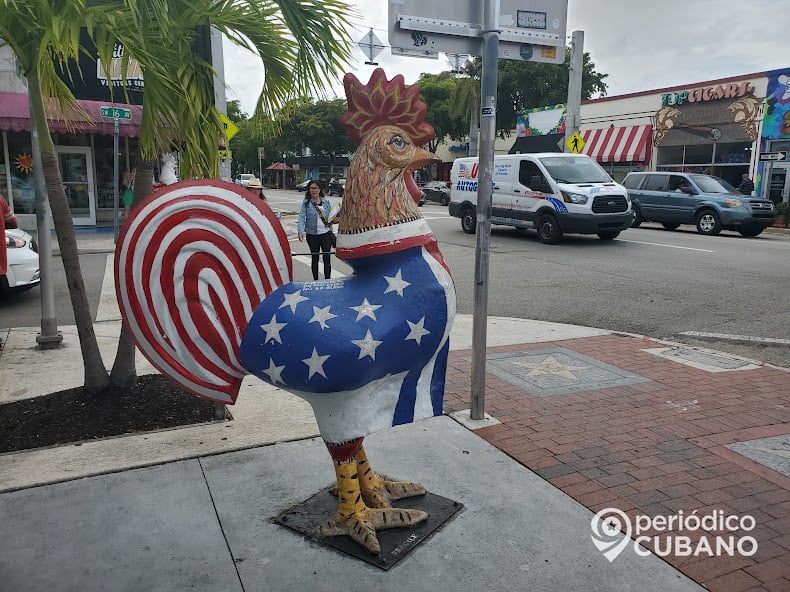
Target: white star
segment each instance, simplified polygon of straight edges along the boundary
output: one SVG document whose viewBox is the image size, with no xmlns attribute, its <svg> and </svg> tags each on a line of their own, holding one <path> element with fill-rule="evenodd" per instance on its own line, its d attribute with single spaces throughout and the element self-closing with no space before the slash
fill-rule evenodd
<svg viewBox="0 0 790 592">
<path fill-rule="evenodd" d="M 371 305 L 368 301 L 366 297 L 360 306 L 349 307 L 354 310 L 358 312 L 357 316 L 356 321 L 360 321 L 364 316 L 370 317 L 372 320 L 377 321 L 375 314 L 375 310 L 381 308 L 381 305 Z"/>
<path fill-rule="evenodd" d="M 272 317 L 269 323 L 261 325 L 259 326 L 266 332 L 265 344 L 272 340 L 276 341 L 282 344 L 282 340 L 280 334 L 280 330 L 285 327 L 288 323 L 278 323 L 276 320 L 276 314 L 272 316 Z"/>
<path fill-rule="evenodd" d="M 573 370 L 583 370 L 589 366 L 580 366 L 566 365 L 561 363 L 553 355 L 549 355 L 540 362 L 534 363 L 522 361 L 515 361 L 511 363 L 531 369 L 527 376 L 552 375 L 560 376 L 574 380 L 580 380 L 577 376 L 573 374 Z"/>
<path fill-rule="evenodd" d="M 297 306 L 300 302 L 309 300 L 308 298 L 301 295 L 301 290 L 293 293 L 287 294 L 284 297 L 284 301 L 279 308 L 283 308 L 289 305 L 294 315 Z"/>
<path fill-rule="evenodd" d="M 315 347 L 314 348 L 311 357 L 302 360 L 309 368 L 308 381 L 315 374 L 317 373 L 321 375 L 326 379 L 327 377 L 323 369 L 323 364 L 331 355 L 319 355 Z"/>
<path fill-rule="evenodd" d="M 410 333 L 406 336 L 405 340 L 414 339 L 419 346 L 423 335 L 430 334 L 430 331 L 426 330 L 424 326 L 425 317 L 422 317 L 418 323 L 414 323 L 406 321 L 410 328 Z"/>
<path fill-rule="evenodd" d="M 281 376 L 282 371 L 286 366 L 276 366 L 271 358 L 270 359 L 269 369 L 263 371 L 264 374 L 268 375 L 273 385 L 275 385 L 279 382 L 285 384 Z"/>
<path fill-rule="evenodd" d="M 382 342 L 373 339 L 370 330 L 367 330 L 365 338 L 361 340 L 351 340 L 353 344 L 357 345 L 360 349 L 359 359 L 363 359 L 365 356 L 369 356 L 375 361 L 375 350 Z"/>
<path fill-rule="evenodd" d="M 388 286 L 384 293 L 395 292 L 402 297 L 404 296 L 403 292 L 405 288 L 411 285 L 411 283 L 404 281 L 401 276 L 401 270 L 399 269 L 395 277 L 384 276 L 384 278 L 387 282 Z"/>
<path fill-rule="evenodd" d="M 331 305 L 322 309 L 313 305 L 313 316 L 309 322 L 318 322 L 322 330 L 329 327 L 327 326 L 326 321 L 335 317 L 338 316 L 329 312 Z"/>
</svg>

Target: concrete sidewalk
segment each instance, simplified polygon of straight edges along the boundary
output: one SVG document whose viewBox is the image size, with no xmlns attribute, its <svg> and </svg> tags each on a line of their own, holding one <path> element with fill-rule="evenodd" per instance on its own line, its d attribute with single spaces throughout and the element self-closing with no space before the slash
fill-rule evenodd
<svg viewBox="0 0 790 592">
<path fill-rule="evenodd" d="M 472 316 L 459 314 L 452 332 L 444 416 L 371 435 L 365 443 L 377 471 L 422 481 L 431 492 L 460 502 L 465 509 L 388 572 L 383 572 L 319 545 L 271 522 L 278 513 L 302 501 L 333 482 L 332 464 L 319 438 L 311 410 L 303 401 L 251 378 L 245 380 L 230 421 L 0 455 L 0 590 L 397 590 L 695 590 L 734 591 L 789 590 L 790 540 L 790 419 L 788 371 L 716 352 L 590 328 L 517 319 L 489 318 L 486 399 L 487 421 L 468 422 Z M 611 563 L 593 544 L 590 520 L 595 513 L 613 507 L 633 521 L 642 516 L 720 512 L 754 517 L 758 551 L 750 556 L 699 557 L 674 553 L 642 557 L 629 543 Z M 35 348 L 36 328 L 11 330 L 0 358 L 0 384 L 14 386 L 0 393 L 0 404 L 82 384 L 82 366 L 75 328 L 63 327 L 65 347 L 43 352 Z M 120 324 L 112 288 L 111 257 L 95 326 L 106 361 L 113 357 Z M 80 239 L 80 249 L 112 249 L 112 234 Z M 144 360 L 138 361 L 140 374 L 154 371 Z"/>
</svg>

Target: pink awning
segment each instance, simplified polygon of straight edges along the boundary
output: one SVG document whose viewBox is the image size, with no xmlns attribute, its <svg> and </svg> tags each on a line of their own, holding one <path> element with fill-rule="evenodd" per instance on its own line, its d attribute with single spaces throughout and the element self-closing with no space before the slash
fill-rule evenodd
<svg viewBox="0 0 790 592">
<path fill-rule="evenodd" d="M 651 156 L 652 136 L 652 125 L 647 124 L 635 126 L 617 127 L 589 130 L 581 130 L 580 133 L 585 143 L 582 152 L 599 162 L 648 162 Z"/>
<path fill-rule="evenodd" d="M 114 119 L 102 117 L 99 110 L 104 106 L 117 106 L 131 110 L 131 120 L 119 120 L 119 136 L 138 137 L 142 116 L 142 106 L 97 101 L 79 100 L 78 102 L 93 120 L 92 124 L 84 119 L 71 122 L 72 131 L 105 135 L 114 135 Z M 28 95 L 21 93 L 0 93 L 0 130 L 19 131 L 31 131 Z M 56 132 L 65 133 L 69 131 L 64 121 L 51 114 L 48 118 L 50 132 Z"/>
</svg>

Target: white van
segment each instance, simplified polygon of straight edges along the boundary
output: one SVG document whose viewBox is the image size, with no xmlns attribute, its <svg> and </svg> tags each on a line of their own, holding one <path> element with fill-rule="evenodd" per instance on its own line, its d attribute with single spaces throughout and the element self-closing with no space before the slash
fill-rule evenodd
<svg viewBox="0 0 790 592">
<path fill-rule="evenodd" d="M 587 156 L 562 153 L 537 153 L 495 156 L 493 173 L 492 224 L 535 229 L 541 242 L 552 245 L 560 242 L 564 233 L 596 234 L 603 240 L 612 240 L 630 226 L 634 218 L 626 189 L 614 181 L 599 164 Z M 454 161 L 451 173 L 451 200 L 448 213 L 460 218 L 463 231 L 471 234 L 476 231 L 476 211 L 479 165 L 477 158 L 462 158 Z"/>
</svg>

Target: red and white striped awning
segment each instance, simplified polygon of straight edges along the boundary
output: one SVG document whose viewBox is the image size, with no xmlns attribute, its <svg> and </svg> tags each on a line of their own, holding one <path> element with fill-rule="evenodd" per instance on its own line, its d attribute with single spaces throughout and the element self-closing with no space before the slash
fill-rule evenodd
<svg viewBox="0 0 790 592">
<path fill-rule="evenodd" d="M 648 124 L 635 126 L 615 127 L 579 131 L 585 143 L 582 152 L 599 162 L 648 162 L 651 156 L 652 136 L 653 125 Z"/>
</svg>

